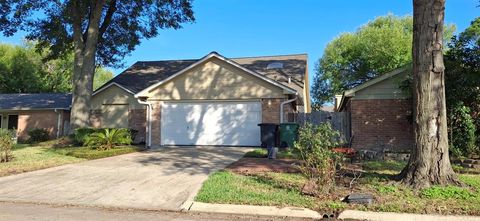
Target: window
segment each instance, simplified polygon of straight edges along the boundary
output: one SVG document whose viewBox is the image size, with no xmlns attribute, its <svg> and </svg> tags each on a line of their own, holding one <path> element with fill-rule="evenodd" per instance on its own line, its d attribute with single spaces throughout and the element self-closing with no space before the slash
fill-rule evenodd
<svg viewBox="0 0 480 221">
<path fill-rule="evenodd" d="M 15 131 L 18 127 L 18 115 L 8 115 L 8 124 L 7 129 L 15 129 Z"/>
</svg>

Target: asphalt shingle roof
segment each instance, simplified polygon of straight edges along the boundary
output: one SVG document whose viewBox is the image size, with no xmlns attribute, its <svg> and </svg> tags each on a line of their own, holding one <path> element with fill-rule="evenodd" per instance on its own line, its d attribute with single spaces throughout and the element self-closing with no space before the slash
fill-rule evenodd
<svg viewBox="0 0 480 221">
<path fill-rule="evenodd" d="M 69 109 L 71 105 L 72 99 L 71 94 L 59 93 L 40 93 L 36 94 L 0 94 L 0 110 L 17 110 L 40 109 Z"/>
<path fill-rule="evenodd" d="M 299 91 L 304 89 L 304 78 L 307 66 L 307 54 L 296 54 L 294 55 L 265 56 L 255 57 L 229 58 L 233 61 L 248 69 L 264 75 L 267 77 Z M 189 59 L 187 60 L 176 60 L 154 61 L 140 61 L 136 63 L 99 88 L 100 89 L 114 82 L 126 88 L 132 92 L 137 93 L 144 89 L 169 77 L 195 63 L 201 59 Z M 266 68 L 273 63 L 281 63 L 282 68 Z M 290 76 L 291 82 L 287 83 Z"/>
</svg>

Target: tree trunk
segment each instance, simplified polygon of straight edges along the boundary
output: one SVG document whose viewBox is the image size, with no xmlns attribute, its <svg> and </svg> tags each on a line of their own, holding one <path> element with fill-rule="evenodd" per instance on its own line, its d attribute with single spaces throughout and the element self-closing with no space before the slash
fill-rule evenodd
<svg viewBox="0 0 480 221">
<path fill-rule="evenodd" d="M 93 80 L 95 69 L 95 57 L 99 35 L 99 28 L 103 5 L 105 4 L 105 0 L 96 1 L 92 7 L 90 15 L 88 19 L 88 26 L 85 34 L 82 30 L 82 16 L 78 10 L 74 10 L 74 19 L 73 23 L 74 35 L 74 61 L 73 82 L 72 105 L 70 119 L 70 133 L 73 133 L 75 128 L 90 127 L 90 120 L 91 98 L 93 91 Z"/>
<path fill-rule="evenodd" d="M 402 178 L 402 182 L 415 188 L 424 188 L 433 185 L 437 185 L 460 184 L 451 166 L 449 156 L 445 96 L 443 55 L 442 50 L 444 19 L 445 0 L 413 0 L 414 7 L 413 46 L 413 73 L 414 95 L 414 111 L 415 121 L 414 126 L 415 146 L 411 153 L 408 164 L 398 177 Z"/>
</svg>

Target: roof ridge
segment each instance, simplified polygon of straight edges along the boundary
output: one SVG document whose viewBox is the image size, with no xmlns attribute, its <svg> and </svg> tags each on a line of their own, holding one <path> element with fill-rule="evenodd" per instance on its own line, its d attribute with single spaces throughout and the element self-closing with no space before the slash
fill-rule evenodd
<svg viewBox="0 0 480 221">
<path fill-rule="evenodd" d="M 293 54 L 286 54 L 272 55 L 268 55 L 250 56 L 230 57 L 224 56 L 225 58 L 232 59 L 236 59 L 255 58 L 276 57 L 281 57 L 294 56 L 303 55 L 308 56 L 308 53 L 295 53 Z M 144 62 L 157 62 L 176 61 L 197 61 L 201 59 L 201 58 L 196 59 L 192 58 L 188 58 L 190 59 L 175 59 L 157 60 L 139 61 L 137 61 L 133 64 L 137 63 Z M 220 54 L 216 52 L 211 52 L 211 53 L 215 53 Z"/>
<path fill-rule="evenodd" d="M 308 53 L 296 53 L 294 54 L 288 54 L 272 55 L 267 55 L 253 56 L 237 57 L 226 57 L 229 59 L 236 59 L 253 58 L 257 58 L 274 57 L 282 57 L 293 56 L 304 55 L 308 56 Z"/>
<path fill-rule="evenodd" d="M 196 61 L 200 59 L 168 59 L 166 60 L 157 60 L 141 61 L 136 61 L 134 64 L 142 62 L 160 62 L 175 61 Z"/>
</svg>

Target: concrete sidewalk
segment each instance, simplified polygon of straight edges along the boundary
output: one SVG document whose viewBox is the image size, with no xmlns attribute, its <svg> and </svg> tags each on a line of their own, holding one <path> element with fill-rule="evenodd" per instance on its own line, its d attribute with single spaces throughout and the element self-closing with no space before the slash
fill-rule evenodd
<svg viewBox="0 0 480 221">
<path fill-rule="evenodd" d="M 292 207 L 285 207 L 281 208 L 273 206 L 263 206 L 243 205 L 221 204 L 214 204 L 198 202 L 192 202 L 189 204 L 184 204 L 184 211 L 195 212 L 215 213 L 234 214 L 240 214 L 257 215 L 264 216 L 287 217 L 305 218 L 314 219 L 321 219 L 322 215 L 315 211 L 308 209 L 304 208 Z"/>
<path fill-rule="evenodd" d="M 350 210 L 346 210 L 339 214 L 339 219 L 353 219 L 375 221 L 407 221 L 405 220 L 412 221 L 480 221 L 480 217 L 476 216 L 466 216 L 444 215 L 446 216 L 441 215 L 419 214 L 402 213 L 380 212 L 373 212 Z"/>
<path fill-rule="evenodd" d="M 271 206 L 236 205 L 226 204 L 215 204 L 196 202 L 191 202 L 184 204 L 183 211 L 196 212 L 216 213 L 233 214 L 262 215 L 261 216 L 292 217 L 311 219 L 322 219 L 323 214 L 305 208 L 287 207 L 282 208 Z M 357 220 L 380 221 L 458 221 L 480 221 L 480 217 L 474 216 L 459 216 L 451 215 L 445 216 L 441 215 L 419 214 L 400 213 L 380 212 L 370 212 L 351 210 L 342 211 L 337 218 L 341 220 Z"/>
</svg>

